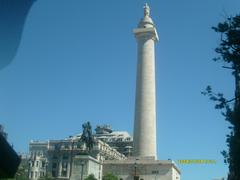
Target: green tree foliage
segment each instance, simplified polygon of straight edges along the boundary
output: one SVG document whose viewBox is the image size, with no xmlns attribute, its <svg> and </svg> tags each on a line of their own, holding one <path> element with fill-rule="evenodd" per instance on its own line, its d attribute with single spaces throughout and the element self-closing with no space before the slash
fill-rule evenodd
<svg viewBox="0 0 240 180">
<path fill-rule="evenodd" d="M 56 178 L 52 177 L 52 173 L 48 171 L 47 171 L 44 177 L 39 178 L 39 180 L 53 180 Z"/>
<path fill-rule="evenodd" d="M 118 180 L 118 178 L 111 173 L 106 174 L 103 178 L 103 180 Z"/>
<path fill-rule="evenodd" d="M 93 174 L 91 174 L 86 178 L 84 179 L 86 180 L 97 180 Z"/>
<path fill-rule="evenodd" d="M 28 180 L 28 161 L 24 160 L 22 160 L 15 175 L 15 178 L 13 179 L 18 180 Z"/>
<path fill-rule="evenodd" d="M 227 20 L 221 23 L 219 23 L 217 27 L 213 27 L 213 30 L 221 35 L 220 45 L 215 49 L 216 52 L 219 56 L 213 59 L 216 61 L 221 61 L 229 65 L 223 67 L 231 70 L 235 81 L 235 93 L 233 99 L 228 99 L 224 97 L 222 93 L 214 93 L 209 85 L 206 90 L 203 94 L 209 96 L 210 99 L 216 102 L 215 108 L 224 110 L 222 113 L 225 118 L 230 124 L 229 128 L 230 130 L 230 134 L 228 134 L 226 140 L 228 148 L 227 151 L 223 151 L 222 154 L 225 160 L 229 167 L 229 171 L 228 180 L 240 180 L 240 15 L 235 15 L 237 16 L 227 18 Z"/>
</svg>

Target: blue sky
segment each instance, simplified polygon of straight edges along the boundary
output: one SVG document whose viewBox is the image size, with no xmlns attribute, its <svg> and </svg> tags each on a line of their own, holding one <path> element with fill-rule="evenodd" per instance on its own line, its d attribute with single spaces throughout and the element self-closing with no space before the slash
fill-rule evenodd
<svg viewBox="0 0 240 180">
<path fill-rule="evenodd" d="M 82 131 L 81 126 L 83 122 L 90 121 L 94 127 L 99 124 L 110 124 L 114 130 L 126 130 L 132 134 L 133 128 L 136 68 L 136 43 L 132 31 L 137 25 L 143 14 L 143 7 L 145 0 L 126 1 L 60 0 L 38 0 L 33 6 L 26 20 L 21 43 L 14 61 L 8 66 L 0 71 L 0 121 L 4 126 L 9 135 L 9 142 L 13 143 L 16 150 L 22 152 L 28 152 L 28 144 L 31 139 L 36 140 L 59 139 Z M 158 142 L 158 159 L 172 159 L 176 161 L 180 159 L 216 159 L 216 164 L 202 164 L 178 165 L 182 172 L 182 180 L 206 180 L 226 176 L 227 172 L 227 166 L 223 164 L 223 159 L 220 152 L 226 148 L 225 137 L 228 132 L 227 127 L 228 125 L 218 111 L 214 109 L 214 104 L 200 93 L 209 84 L 217 91 L 222 92 L 228 97 L 233 97 L 233 79 L 228 70 L 220 68 L 222 64 L 211 60 L 216 56 L 214 49 L 219 43 L 219 36 L 210 28 L 223 20 L 228 15 L 234 15 L 240 11 L 240 0 L 184 0 L 180 1 L 166 0 L 149 0 L 151 15 L 157 27 L 160 41 L 156 46 L 157 90 L 157 120 Z"/>
</svg>

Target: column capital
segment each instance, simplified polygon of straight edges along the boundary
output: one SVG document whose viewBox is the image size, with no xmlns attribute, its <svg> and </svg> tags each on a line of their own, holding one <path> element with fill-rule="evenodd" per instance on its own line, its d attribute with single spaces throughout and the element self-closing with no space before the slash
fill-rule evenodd
<svg viewBox="0 0 240 180">
<path fill-rule="evenodd" d="M 144 39 L 148 38 L 146 39 L 153 39 L 155 41 L 159 41 L 158 32 L 157 34 L 156 28 L 152 27 L 147 27 L 149 28 L 137 28 L 133 30 L 133 32 L 135 36 L 136 39 L 144 38 Z"/>
</svg>

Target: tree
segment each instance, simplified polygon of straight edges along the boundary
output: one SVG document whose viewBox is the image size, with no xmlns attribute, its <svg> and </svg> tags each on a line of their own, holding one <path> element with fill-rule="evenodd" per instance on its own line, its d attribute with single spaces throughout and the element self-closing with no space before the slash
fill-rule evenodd
<svg viewBox="0 0 240 180">
<path fill-rule="evenodd" d="M 20 165 L 16 173 L 14 178 L 1 178 L 1 180 L 28 180 L 29 179 L 27 175 L 27 167 L 24 165 L 20 164 Z"/>
<path fill-rule="evenodd" d="M 15 178 L 13 179 L 18 180 L 26 180 L 30 179 L 28 177 L 28 160 L 26 159 L 22 159 L 17 171 L 15 175 Z"/>
<path fill-rule="evenodd" d="M 240 15 L 235 15 L 237 16 L 227 18 L 227 20 L 221 23 L 219 23 L 217 27 L 213 27 L 213 30 L 221 35 L 220 45 L 215 49 L 216 53 L 220 55 L 213 60 L 217 61 L 221 61 L 229 65 L 222 68 L 230 69 L 234 78 L 235 82 L 235 93 L 233 98 L 229 99 L 225 98 L 222 93 L 214 93 L 209 85 L 204 93 L 203 91 L 203 95 L 208 95 L 210 99 L 216 102 L 215 109 L 223 109 L 222 115 L 226 118 L 224 119 L 230 123 L 229 130 L 230 128 L 230 134 L 228 134 L 226 140 L 228 149 L 221 152 L 224 157 L 224 161 L 228 164 L 229 169 L 228 180 L 240 180 Z"/>
<path fill-rule="evenodd" d="M 55 178 L 51 176 L 49 172 L 48 172 L 46 176 L 44 177 L 39 178 L 39 180 L 54 180 Z"/>
<path fill-rule="evenodd" d="M 86 180 L 97 180 L 93 174 L 91 174 L 86 178 L 84 179 Z"/>
<path fill-rule="evenodd" d="M 106 174 L 103 178 L 103 180 L 118 180 L 118 178 L 114 175 L 111 173 Z"/>
</svg>

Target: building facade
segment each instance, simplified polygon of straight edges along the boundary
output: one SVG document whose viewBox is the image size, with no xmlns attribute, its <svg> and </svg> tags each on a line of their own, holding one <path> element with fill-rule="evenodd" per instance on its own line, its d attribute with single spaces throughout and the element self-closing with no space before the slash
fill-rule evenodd
<svg viewBox="0 0 240 180">
<path fill-rule="evenodd" d="M 156 160 L 145 158 L 138 159 L 136 158 L 130 158 L 126 160 L 120 160 L 116 161 L 114 160 L 108 161 L 110 160 L 104 161 L 103 168 L 103 174 L 113 173 L 113 174 L 117 176 L 119 180 L 150 180 L 180 180 L 180 172 L 176 165 L 173 161 L 161 160 Z"/>
<path fill-rule="evenodd" d="M 102 126 L 97 126 L 95 130 L 96 132 L 94 135 L 96 138 L 106 143 L 119 152 L 123 154 L 127 157 L 128 157 L 132 156 L 133 150 L 133 139 L 131 135 L 129 135 L 129 133 L 125 131 L 113 131 L 111 127 L 108 125 L 104 125 Z"/>
<path fill-rule="evenodd" d="M 114 148 L 109 145 L 96 136 L 94 145 L 92 150 L 89 153 L 85 144 L 81 139 L 81 135 L 75 135 L 62 140 L 36 141 L 31 141 L 29 145 L 30 158 L 29 159 L 29 170 L 28 177 L 31 179 L 38 179 L 42 177 L 52 177 L 58 179 L 73 179 L 79 177 L 79 167 L 77 172 L 75 168 L 80 166 L 83 161 L 85 165 L 82 172 L 83 178 L 90 174 L 95 174 L 98 179 L 102 179 L 102 162 L 105 160 L 119 160 L 126 159 L 125 155 L 119 152 Z"/>
</svg>

